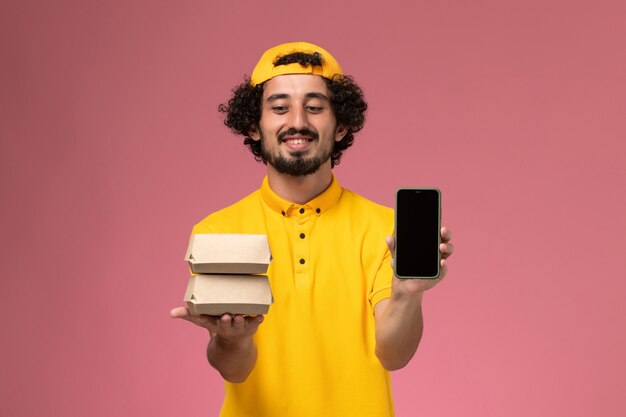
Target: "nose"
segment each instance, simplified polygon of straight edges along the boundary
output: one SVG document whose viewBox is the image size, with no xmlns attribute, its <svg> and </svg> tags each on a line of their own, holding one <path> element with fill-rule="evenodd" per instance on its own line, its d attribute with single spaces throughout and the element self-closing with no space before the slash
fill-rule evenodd
<svg viewBox="0 0 626 417">
<path fill-rule="evenodd" d="M 308 120 L 306 110 L 302 107 L 298 106 L 294 106 L 289 113 L 289 118 L 288 122 L 289 124 L 289 128 L 293 128 L 299 130 L 308 127 Z"/>
</svg>

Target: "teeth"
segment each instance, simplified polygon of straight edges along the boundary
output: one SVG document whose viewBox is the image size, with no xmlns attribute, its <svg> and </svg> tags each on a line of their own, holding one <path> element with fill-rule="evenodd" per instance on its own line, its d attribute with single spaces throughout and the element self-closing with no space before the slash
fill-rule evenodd
<svg viewBox="0 0 626 417">
<path fill-rule="evenodd" d="M 294 139 L 287 141 L 291 144 L 298 145 L 307 142 L 307 140 L 303 139 Z"/>
</svg>

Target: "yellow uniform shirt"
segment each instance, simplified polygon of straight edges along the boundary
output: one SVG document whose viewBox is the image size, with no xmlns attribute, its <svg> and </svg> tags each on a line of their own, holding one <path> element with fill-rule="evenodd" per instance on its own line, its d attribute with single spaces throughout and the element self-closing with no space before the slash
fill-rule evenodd
<svg viewBox="0 0 626 417">
<path fill-rule="evenodd" d="M 305 205 L 293 204 L 277 196 L 270 188 L 266 177 L 261 188 L 233 205 L 210 215 L 194 227 L 193 233 L 242 233 L 267 234 L 273 258 L 268 274 L 275 301 L 254 337 L 258 348 L 258 357 L 255 367 L 245 382 L 238 384 L 225 383 L 225 398 L 220 417 L 261 416 L 276 417 L 393 416 L 390 378 L 375 355 L 375 321 L 373 308 L 378 301 L 391 295 L 392 270 L 385 237 L 393 234 L 393 209 L 378 205 L 346 189 L 342 189 L 333 176 L 331 185 L 320 195 Z"/>
</svg>

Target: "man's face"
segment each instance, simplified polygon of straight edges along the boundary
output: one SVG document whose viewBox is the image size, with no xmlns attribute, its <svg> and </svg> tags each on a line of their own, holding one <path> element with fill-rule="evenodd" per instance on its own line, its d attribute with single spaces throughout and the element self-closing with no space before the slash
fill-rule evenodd
<svg viewBox="0 0 626 417">
<path fill-rule="evenodd" d="M 310 175 L 326 164 L 330 167 L 330 159 L 335 141 L 341 140 L 346 132 L 344 128 L 338 127 L 330 101 L 330 92 L 324 81 L 320 76 L 301 74 L 277 76 L 267 81 L 264 86 L 261 115 L 258 130 L 250 132 L 250 137 L 256 140 L 261 140 L 263 155 L 268 164 L 281 173 L 296 176 Z"/>
</svg>

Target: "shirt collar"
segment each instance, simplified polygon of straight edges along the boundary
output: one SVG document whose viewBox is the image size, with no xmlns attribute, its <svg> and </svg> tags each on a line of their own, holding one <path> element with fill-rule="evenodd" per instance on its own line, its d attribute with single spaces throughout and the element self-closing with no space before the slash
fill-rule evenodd
<svg viewBox="0 0 626 417">
<path fill-rule="evenodd" d="M 332 175 L 331 183 L 322 193 L 308 202 L 301 205 L 290 202 L 277 195 L 270 187 L 268 177 L 265 175 L 261 188 L 261 194 L 264 201 L 271 209 L 284 216 L 288 216 L 292 213 L 301 208 L 309 209 L 318 216 L 322 214 L 338 201 L 342 193 L 342 188 L 334 176 Z"/>
</svg>

